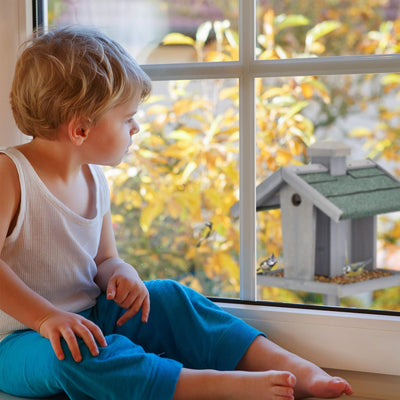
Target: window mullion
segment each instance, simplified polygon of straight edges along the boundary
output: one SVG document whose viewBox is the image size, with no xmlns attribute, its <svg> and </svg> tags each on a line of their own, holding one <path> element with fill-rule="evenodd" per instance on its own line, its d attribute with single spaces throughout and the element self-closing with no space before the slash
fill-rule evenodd
<svg viewBox="0 0 400 400">
<path fill-rule="evenodd" d="M 373 73 L 389 73 L 395 71 L 399 71 L 400 58 L 400 54 L 387 54 L 383 55 L 366 55 L 307 58 L 300 58 L 280 60 L 258 60 L 253 63 L 251 70 L 251 75 L 259 77 L 305 76 L 318 75 L 364 74 Z"/>
<path fill-rule="evenodd" d="M 222 79 L 237 78 L 241 72 L 241 63 L 235 61 L 231 62 L 214 62 L 192 63 L 151 64 L 140 65 L 153 81 L 185 80 L 198 79 Z"/>
<path fill-rule="evenodd" d="M 239 147 L 240 205 L 240 298 L 244 300 L 256 300 L 256 271 L 255 267 L 256 261 L 256 206 L 255 192 L 256 188 L 255 137 L 255 91 L 254 78 L 250 71 L 254 60 L 255 38 L 255 0 L 240 0 L 239 25 L 239 39 L 240 61 L 242 68 L 239 80 L 239 128 L 240 134 Z"/>
</svg>

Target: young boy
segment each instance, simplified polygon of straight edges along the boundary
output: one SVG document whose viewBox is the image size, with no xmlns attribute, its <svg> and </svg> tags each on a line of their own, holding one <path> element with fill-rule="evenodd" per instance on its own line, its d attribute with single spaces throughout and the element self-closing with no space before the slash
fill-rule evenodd
<svg viewBox="0 0 400 400">
<path fill-rule="evenodd" d="M 312 396 L 330 398 L 352 393 L 351 386 L 341 378 L 333 378 L 313 364 L 280 348 L 250 326 L 224 312 L 200 294 L 170 280 L 142 282 L 134 268 L 118 257 L 111 224 L 109 194 L 106 181 L 98 165 L 117 165 L 130 145 L 132 136 L 140 130 L 134 116 L 141 101 L 150 93 L 150 80 L 130 56 L 114 41 L 94 30 L 67 27 L 33 38 L 25 47 L 17 63 L 11 94 L 11 104 L 16 122 L 21 131 L 33 138 L 30 142 L 0 153 L 0 386 L 0 390 L 16 395 L 34 397 L 49 396 L 64 391 L 73 400 L 96 399 L 134 400 L 193 399 L 291 399 Z"/>
</svg>

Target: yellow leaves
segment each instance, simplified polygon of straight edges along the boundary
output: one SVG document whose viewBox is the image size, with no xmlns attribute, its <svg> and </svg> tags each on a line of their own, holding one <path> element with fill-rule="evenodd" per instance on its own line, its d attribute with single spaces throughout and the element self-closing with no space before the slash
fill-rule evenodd
<svg viewBox="0 0 400 400">
<path fill-rule="evenodd" d="M 111 217 L 113 225 L 114 224 L 119 224 L 124 222 L 124 216 L 123 216 L 120 214 L 113 214 Z"/>
<path fill-rule="evenodd" d="M 266 50 L 259 54 L 258 59 L 263 60 L 269 60 L 282 58 L 276 50 L 277 49 L 272 50 Z"/>
<path fill-rule="evenodd" d="M 228 87 L 224 88 L 220 91 L 219 96 L 220 100 L 224 100 L 229 98 L 233 100 L 235 100 L 237 99 L 239 94 L 239 90 L 237 86 L 231 86 L 233 87 Z"/>
<path fill-rule="evenodd" d="M 332 32 L 337 29 L 341 26 L 341 22 L 331 20 L 327 20 L 317 24 L 307 32 L 305 41 L 306 49 L 306 53 L 312 52 L 312 47 L 318 40 Z"/>
<path fill-rule="evenodd" d="M 178 117 L 185 113 L 186 113 L 194 109 L 193 102 L 191 99 L 183 99 L 176 101 L 173 105 L 173 110 L 176 116 Z"/>
<path fill-rule="evenodd" d="M 175 207 L 179 204 L 181 208 L 179 215 L 179 218 L 182 220 L 197 221 L 202 220 L 201 216 L 202 206 L 200 190 L 199 183 L 196 182 L 183 190 L 178 191 L 174 188 L 171 188 L 171 193 L 170 195 L 177 204 Z"/>
<path fill-rule="evenodd" d="M 301 90 L 302 95 L 308 100 L 314 96 L 320 96 L 325 103 L 330 104 L 331 100 L 329 91 L 326 85 L 322 81 L 319 77 L 306 77 L 302 79 L 299 85 Z"/>
<path fill-rule="evenodd" d="M 276 153 L 276 161 L 278 165 L 285 166 L 290 164 L 293 159 L 293 155 L 287 150 L 283 149 L 278 149 Z"/>
<path fill-rule="evenodd" d="M 196 150 L 194 146 L 183 141 L 178 141 L 170 145 L 164 150 L 163 155 L 166 157 L 170 157 L 178 159 L 182 159 L 183 158 L 188 157 Z"/>
<path fill-rule="evenodd" d="M 128 209 L 132 209 L 134 207 L 140 207 L 142 203 L 142 199 L 140 195 L 137 191 L 133 191 L 126 188 L 121 188 L 117 191 L 115 191 L 113 199 L 113 203 L 116 205 L 122 205 L 126 208 Z"/>
<path fill-rule="evenodd" d="M 170 111 L 166 106 L 159 104 L 155 104 L 147 108 L 146 112 L 147 118 L 147 120 L 151 121 L 154 126 L 154 124 L 157 126 L 162 126 L 169 121 L 169 111 Z"/>
<path fill-rule="evenodd" d="M 142 203 L 142 198 L 140 194 L 136 191 L 131 191 L 129 195 L 129 201 L 132 206 L 137 208 L 141 207 Z"/>
<path fill-rule="evenodd" d="M 392 237 L 397 239 L 397 241 L 399 237 L 400 239 L 400 222 L 398 219 L 394 224 L 394 226 L 391 232 L 391 235 Z M 399 251 L 398 246 L 396 250 L 397 251 Z"/>
<path fill-rule="evenodd" d="M 398 88 L 400 85 L 400 74 L 394 73 L 385 74 L 381 81 L 382 85 L 386 86 L 385 87 L 385 91 L 386 93 L 395 88 Z"/>
<path fill-rule="evenodd" d="M 154 152 L 144 148 L 142 148 L 138 150 L 138 154 L 139 153 L 141 157 L 146 158 L 157 158 L 158 156 L 158 154 Z"/>
<path fill-rule="evenodd" d="M 197 164 L 193 161 L 190 161 L 186 166 L 178 181 L 180 185 L 181 184 L 185 184 L 194 170 L 197 168 Z"/>
<path fill-rule="evenodd" d="M 308 83 L 304 83 L 300 84 L 300 85 L 302 93 L 305 98 L 310 98 L 313 96 L 314 92 L 313 87 Z"/>
<path fill-rule="evenodd" d="M 193 276 L 187 276 L 181 280 L 180 279 L 180 283 L 181 283 L 200 293 L 203 293 L 203 290 L 202 285 L 199 280 L 199 279 Z"/>
<path fill-rule="evenodd" d="M 228 180 L 232 182 L 232 183 L 236 185 L 239 181 L 239 172 L 238 167 L 236 164 L 232 163 L 229 163 L 225 166 L 224 171 L 224 172 Z"/>
<path fill-rule="evenodd" d="M 139 222 L 142 229 L 144 233 L 148 232 L 151 225 L 154 219 L 160 215 L 164 210 L 164 202 L 162 198 L 158 197 L 157 201 L 150 203 L 146 206 L 143 209 L 140 216 L 140 220 Z"/>
<path fill-rule="evenodd" d="M 204 269 L 206 275 L 209 279 L 213 279 L 213 277 L 223 274 L 227 277 L 235 280 L 239 280 L 239 268 L 237 263 L 228 253 L 222 252 L 211 254 L 207 259 L 205 264 Z"/>
<path fill-rule="evenodd" d="M 174 219 L 179 219 L 180 216 L 182 211 L 182 205 L 177 201 L 173 198 L 171 198 L 166 201 L 166 209 L 169 215 Z"/>
<path fill-rule="evenodd" d="M 194 45 L 195 43 L 193 39 L 187 36 L 180 33 L 169 33 L 163 38 L 162 43 L 164 45 Z"/>
<path fill-rule="evenodd" d="M 211 62 L 223 62 L 232 61 L 236 60 L 229 54 L 227 54 L 217 51 L 210 51 L 207 56 L 207 57 L 206 61 Z"/>
<path fill-rule="evenodd" d="M 261 44 L 268 50 L 272 49 L 274 45 L 275 40 L 274 21 L 274 12 L 272 9 L 268 9 L 263 18 L 263 29 L 264 35 L 262 39 L 260 37 Z"/>
<path fill-rule="evenodd" d="M 195 100 L 190 98 L 184 98 L 174 102 L 173 107 L 173 112 L 175 113 L 176 117 L 179 117 L 186 113 L 193 111 L 197 109 L 207 109 L 209 106 L 209 102 L 204 99 Z"/>
<path fill-rule="evenodd" d="M 288 15 L 284 14 L 280 14 L 275 18 L 274 22 L 275 30 L 278 32 L 286 28 L 290 28 L 302 26 L 306 26 L 310 24 L 310 20 L 304 16 L 299 14 L 294 14 Z"/>
<path fill-rule="evenodd" d="M 166 114 L 169 112 L 169 108 L 164 105 L 160 104 L 154 104 L 146 109 L 146 111 L 147 115 L 160 114 Z"/>
<path fill-rule="evenodd" d="M 283 125 L 287 123 L 292 118 L 310 104 L 306 101 L 299 101 L 289 108 L 289 109 L 283 116 L 279 118 L 278 123 L 278 129 L 283 127 Z"/>
<path fill-rule="evenodd" d="M 280 87 L 268 87 L 266 88 L 261 80 L 258 80 L 259 83 L 263 92 L 261 96 L 262 99 L 265 100 L 272 98 L 278 97 L 279 96 L 286 95 L 289 91 L 289 87 L 284 85 Z"/>
<path fill-rule="evenodd" d="M 309 47 L 309 51 L 314 54 L 323 54 L 326 49 L 325 45 L 319 42 L 312 42 Z"/>
<path fill-rule="evenodd" d="M 221 205 L 221 198 L 223 195 L 217 187 L 210 187 L 205 190 L 204 194 L 205 200 L 209 208 L 212 209 L 219 208 Z"/>
<path fill-rule="evenodd" d="M 179 129 L 175 130 L 168 135 L 169 137 L 178 141 L 191 141 L 193 140 L 193 136 L 201 132 L 197 129 L 193 128 L 189 126 L 183 126 Z"/>
<path fill-rule="evenodd" d="M 268 301 L 274 301 L 288 303 L 303 303 L 302 299 L 298 296 L 297 296 L 295 292 L 286 289 L 282 289 L 270 287 L 263 287 L 261 288 L 262 294 L 262 299 Z"/>
<path fill-rule="evenodd" d="M 356 127 L 349 132 L 349 136 L 355 138 L 372 137 L 372 133 L 370 129 L 363 127 Z"/>
</svg>

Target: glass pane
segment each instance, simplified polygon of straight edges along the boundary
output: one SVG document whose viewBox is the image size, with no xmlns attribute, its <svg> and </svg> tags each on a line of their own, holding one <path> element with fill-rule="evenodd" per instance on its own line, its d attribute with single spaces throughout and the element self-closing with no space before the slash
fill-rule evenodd
<svg viewBox="0 0 400 400">
<path fill-rule="evenodd" d="M 336 305 L 340 304 L 346 306 L 400 311 L 400 202 L 396 201 L 400 184 L 389 175 L 400 176 L 400 117 L 400 74 L 393 74 L 321 76 L 261 79 L 257 80 L 257 184 L 269 178 L 270 188 L 276 187 L 277 197 L 272 189 L 263 201 L 264 210 L 258 211 L 258 260 L 260 297 L 267 300 Z M 351 152 L 347 157 L 347 162 L 353 162 L 353 169 L 344 170 L 345 176 L 333 176 L 325 169 L 309 170 L 316 164 L 343 166 L 343 153 L 339 153 L 337 159 L 329 161 L 322 159 L 310 160 L 306 149 L 319 141 L 335 141 L 348 147 Z M 311 194 L 311 187 L 348 214 L 343 221 L 331 223 L 334 217 L 326 215 L 326 204 L 320 202 L 315 206 L 317 197 Z M 302 166 L 290 176 L 305 186 L 298 186 L 271 178 L 271 173 L 285 166 Z M 339 191 L 346 193 L 347 198 L 338 200 Z M 308 264 L 300 259 L 309 251 Z M 321 229 L 319 221 L 326 227 L 329 231 Z M 377 222 L 368 213 L 377 215 Z M 305 175 L 304 168 L 308 168 L 309 175 Z M 359 165 L 353 160 L 361 160 Z"/>
<path fill-rule="evenodd" d="M 48 22 L 50 26 L 59 26 L 65 24 L 79 24 L 98 27 L 123 45 L 135 58 L 140 64 L 208 61 L 238 60 L 238 41 L 236 33 L 238 29 L 238 0 L 225 1 L 181 0 L 84 0 L 77 1 L 63 0 L 48 0 Z"/>
<path fill-rule="evenodd" d="M 231 217 L 230 208 L 238 199 L 238 116 L 237 105 L 238 93 L 237 80 L 195 80 L 187 81 L 155 82 L 152 96 L 140 109 L 138 121 L 141 125 L 141 133 L 134 137 L 134 143 L 124 162 L 116 168 L 107 168 L 106 173 L 111 186 L 112 204 L 112 215 L 119 251 L 122 258 L 136 267 L 143 279 L 170 278 L 178 280 L 207 295 L 230 297 L 239 297 L 239 263 L 238 259 L 239 235 L 238 222 Z"/>
<path fill-rule="evenodd" d="M 257 0 L 257 57 L 261 59 L 280 59 L 304 57 L 399 53 L 400 46 L 399 37 L 400 17 L 400 5 L 399 1 L 379 0 L 349 0 L 310 1 L 276 0 Z"/>
</svg>

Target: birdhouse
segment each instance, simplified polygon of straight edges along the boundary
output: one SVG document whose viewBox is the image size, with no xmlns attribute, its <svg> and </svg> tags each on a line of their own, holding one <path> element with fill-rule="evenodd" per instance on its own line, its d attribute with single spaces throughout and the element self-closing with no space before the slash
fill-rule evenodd
<svg viewBox="0 0 400 400">
<path fill-rule="evenodd" d="M 312 286 L 299 286 L 298 281 L 313 281 L 316 276 L 334 277 L 345 273 L 344 266 L 357 263 L 365 264 L 365 269 L 376 269 L 377 237 L 377 215 L 400 210 L 400 182 L 380 165 L 372 160 L 349 161 L 350 148 L 339 142 L 327 141 L 314 143 L 307 151 L 310 161 L 308 165 L 283 167 L 272 174 L 256 187 L 256 207 L 258 212 L 280 208 L 282 228 L 284 277 L 295 282 L 291 286 L 286 283 L 280 286 L 294 289 L 328 293 L 325 288 L 312 290 Z M 238 202 L 231 209 L 232 216 L 238 216 Z"/>
</svg>

